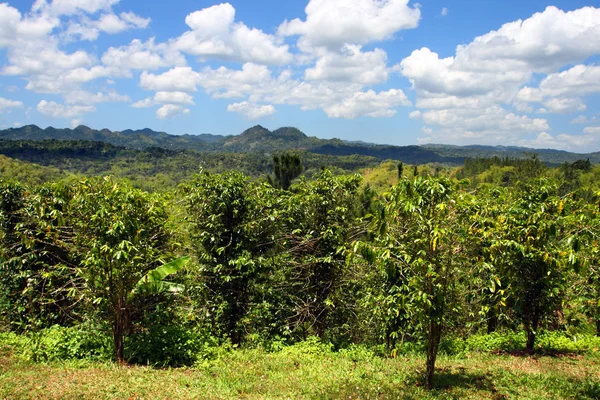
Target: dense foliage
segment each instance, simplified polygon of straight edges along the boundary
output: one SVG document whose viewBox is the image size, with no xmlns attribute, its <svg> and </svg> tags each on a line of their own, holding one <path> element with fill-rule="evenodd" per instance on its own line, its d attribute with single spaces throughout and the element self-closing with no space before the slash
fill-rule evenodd
<svg viewBox="0 0 600 400">
<path fill-rule="evenodd" d="M 523 160 L 501 159 L 468 161 L 461 170 L 449 170 L 436 166 L 409 167 L 390 162 L 364 175 L 376 178 L 376 192 L 357 175 L 337 175 L 326 168 L 300 178 L 299 155 L 277 155 L 271 184 L 234 171 L 219 173 L 203 170 L 176 189 L 161 194 L 144 192 L 117 178 L 70 179 L 38 185 L 2 180 L 0 187 L 0 323 L 4 330 L 30 334 L 51 329 L 97 330 L 111 335 L 113 356 L 120 361 L 183 364 L 195 361 L 206 344 L 276 347 L 316 336 L 337 349 L 361 343 L 393 356 L 406 346 L 426 349 L 426 385 L 431 388 L 437 353 L 446 338 L 466 338 L 484 332 L 524 330 L 525 348 L 533 353 L 541 331 L 600 334 L 599 231 L 598 168 L 585 161 L 549 168 L 534 156 Z M 109 153 L 112 148 L 98 145 Z"/>
</svg>

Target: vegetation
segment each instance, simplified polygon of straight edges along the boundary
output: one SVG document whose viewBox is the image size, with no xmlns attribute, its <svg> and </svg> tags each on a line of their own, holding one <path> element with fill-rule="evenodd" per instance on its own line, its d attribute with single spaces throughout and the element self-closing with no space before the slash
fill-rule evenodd
<svg viewBox="0 0 600 400">
<path fill-rule="evenodd" d="M 533 154 L 524 159 L 468 159 L 462 168 L 445 168 L 438 164 L 409 166 L 394 160 L 376 166 L 357 156 L 335 160 L 336 165 L 371 166 L 360 175 L 316 167 L 322 159 L 306 153 L 280 153 L 272 159 L 231 153 L 220 160 L 254 160 L 265 168 L 255 175 L 183 164 L 186 173 L 176 174 L 176 161 L 207 155 L 190 151 L 130 150 L 102 143 L 48 141 L 1 144 L 5 150 L 48 164 L 29 168 L 49 168 L 60 159 L 72 161 L 73 175 L 57 171 L 54 181 L 16 176 L 0 182 L 0 331 L 0 396 L 36 397 L 37 391 L 21 381 L 34 374 L 51 375 L 59 368 L 74 368 L 84 358 L 87 367 L 111 376 L 111 362 L 188 367 L 197 390 L 219 381 L 213 397 L 296 395 L 300 397 L 337 396 L 392 397 L 396 390 L 418 397 L 441 395 L 478 398 L 512 396 L 529 389 L 531 398 L 546 396 L 596 398 L 600 390 L 597 384 L 600 327 L 598 263 L 599 258 L 599 168 L 584 160 L 549 167 Z M 133 171 L 149 167 L 147 176 L 158 176 L 168 165 L 177 181 L 152 187 L 152 194 L 118 177 L 127 175 L 145 181 Z M 97 168 L 94 173 L 115 170 L 115 160 L 133 160 L 127 172 L 115 177 L 85 177 L 84 165 Z M 530 376 L 531 360 L 538 360 L 552 383 Z M 180 389 L 176 383 L 139 396 L 166 395 Z M 87 389 L 74 385 L 54 397 L 85 395 Z M 492 363 L 518 363 L 522 372 L 504 372 Z M 161 380 L 160 372 L 138 367 L 131 372 Z M 188 369 L 161 373 L 184 383 Z M 325 370 L 324 364 L 333 367 L 316 378 L 309 368 Z M 296 379 L 299 385 L 285 386 L 283 374 Z M 243 374 L 241 364 L 266 377 Z M 289 130 L 279 133 L 296 141 L 299 133 Z M 132 396 L 118 388 L 111 396 Z M 553 369 L 569 372 L 561 378 Z M 577 370 L 568 370 L 572 360 Z"/>
</svg>

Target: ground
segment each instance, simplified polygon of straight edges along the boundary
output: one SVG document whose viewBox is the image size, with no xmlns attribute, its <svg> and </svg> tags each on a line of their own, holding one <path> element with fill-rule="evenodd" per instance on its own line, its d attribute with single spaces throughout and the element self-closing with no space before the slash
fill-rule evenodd
<svg viewBox="0 0 600 400">
<path fill-rule="evenodd" d="M 436 380 L 436 389 L 428 393 L 422 386 L 422 374 L 424 359 L 418 356 L 400 356 L 396 358 L 383 358 L 361 353 L 341 353 L 327 352 L 315 354 L 310 351 L 284 350 L 271 354 L 260 350 L 239 350 L 228 353 L 215 360 L 201 362 L 190 368 L 158 369 L 146 366 L 119 366 L 115 364 L 78 361 L 43 363 L 31 363 L 7 352 L 0 356 L 0 399 L 266 399 L 417 399 L 430 398 L 455 399 L 600 399 L 600 354 L 595 351 L 534 356 L 515 354 L 468 353 L 457 356 L 443 356 L 439 359 Z"/>
</svg>

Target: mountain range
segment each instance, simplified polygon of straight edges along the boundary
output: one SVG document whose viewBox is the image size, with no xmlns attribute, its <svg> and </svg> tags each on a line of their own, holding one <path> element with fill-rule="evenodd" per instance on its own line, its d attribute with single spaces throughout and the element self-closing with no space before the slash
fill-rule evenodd
<svg viewBox="0 0 600 400">
<path fill-rule="evenodd" d="M 50 127 L 43 129 L 35 125 L 27 125 L 22 127 L 0 130 L 0 140 L 29 140 L 33 141 L 52 140 L 73 140 L 102 142 L 121 147 L 140 150 L 151 148 L 160 148 L 177 151 L 184 150 L 194 150 L 200 152 L 222 152 L 272 154 L 284 151 L 306 151 L 317 154 L 338 156 L 355 154 L 383 159 L 392 159 L 411 164 L 439 163 L 450 164 L 462 164 L 465 158 L 486 157 L 508 157 L 519 158 L 528 157 L 532 153 L 538 154 L 540 160 L 550 164 L 558 164 L 587 158 L 593 163 L 600 163 L 600 152 L 581 154 L 551 149 L 536 149 L 507 146 L 483 146 L 479 145 L 463 146 L 432 144 L 420 146 L 397 146 L 345 141 L 338 139 L 322 139 L 308 136 L 296 128 L 284 127 L 271 131 L 259 125 L 254 126 L 237 135 L 215 135 L 211 134 L 189 135 L 174 135 L 149 129 L 114 131 L 106 129 L 97 130 L 81 125 L 73 129 L 61 129 Z"/>
</svg>

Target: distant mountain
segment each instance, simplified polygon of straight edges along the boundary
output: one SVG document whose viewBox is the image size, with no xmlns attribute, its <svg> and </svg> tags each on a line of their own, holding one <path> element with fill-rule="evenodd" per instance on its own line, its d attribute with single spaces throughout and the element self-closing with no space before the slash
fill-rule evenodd
<svg viewBox="0 0 600 400">
<path fill-rule="evenodd" d="M 35 125 L 28 125 L 20 128 L 11 128 L 0 132 L 0 139 L 13 140 L 76 140 L 97 141 L 134 149 L 144 149 L 150 147 L 160 147 L 173 150 L 194 149 L 201 151 L 214 151 L 213 146 L 223 141 L 226 137 L 208 134 L 198 135 L 171 135 L 164 132 L 157 132 L 148 128 L 137 130 L 111 131 L 107 129 L 95 130 L 83 125 L 78 126 L 73 129 L 59 129 L 51 127 L 42 129 Z M 217 151 L 221 145 L 217 145 Z"/>
<path fill-rule="evenodd" d="M 254 153 L 268 155 L 283 151 L 306 151 L 322 155 L 345 156 L 357 155 L 374 157 L 381 160 L 390 159 L 402 161 L 411 164 L 437 163 L 452 164 L 460 164 L 468 157 L 505 157 L 518 158 L 527 157 L 527 153 L 537 153 L 542 161 L 552 164 L 575 161 L 579 159 L 588 159 L 593 163 L 600 163 L 600 153 L 578 154 L 559 150 L 498 146 L 459 146 L 432 144 L 421 146 L 402 146 L 380 145 L 358 141 L 352 142 L 335 139 L 322 139 L 308 136 L 295 127 L 285 127 L 271 131 L 259 125 L 250 128 L 238 135 L 223 136 L 205 133 L 200 135 L 172 135 L 147 128 L 138 130 L 111 131 L 107 129 L 97 130 L 81 125 L 73 129 L 59 129 L 51 127 L 42 129 L 34 125 L 29 125 L 19 128 L 12 128 L 0 131 L 0 140 L 76 140 L 102 142 L 126 148 L 141 150 L 149 148 L 160 148 L 170 150 L 194 150 L 202 152 Z"/>
</svg>

